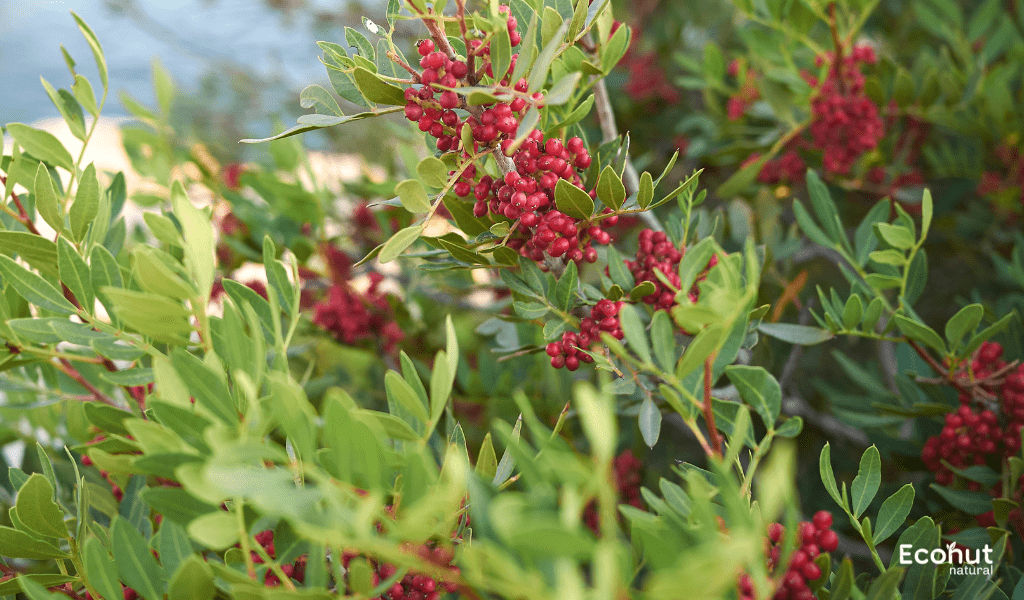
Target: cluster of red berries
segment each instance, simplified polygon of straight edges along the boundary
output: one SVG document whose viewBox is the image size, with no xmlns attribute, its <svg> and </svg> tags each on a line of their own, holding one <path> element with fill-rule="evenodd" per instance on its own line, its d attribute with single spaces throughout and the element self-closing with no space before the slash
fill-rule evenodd
<svg viewBox="0 0 1024 600">
<path fill-rule="evenodd" d="M 640 489 L 643 479 L 643 463 L 633 454 L 632 450 L 627 449 L 615 458 L 613 462 L 614 476 L 620 504 L 627 504 L 643 511 L 644 507 Z M 586 525 L 595 535 L 599 535 L 600 527 L 600 521 L 596 503 L 592 501 L 584 510 L 584 521 Z"/>
<path fill-rule="evenodd" d="M 461 573 L 459 568 L 451 564 L 454 558 L 454 551 L 448 546 L 438 545 L 431 547 L 427 545 L 420 545 L 415 549 L 421 558 L 447 570 L 451 578 L 438 580 L 424 574 L 410 571 L 374 600 L 439 600 L 443 593 L 453 593 L 458 590 L 457 581 Z M 392 563 L 371 561 L 374 566 L 371 583 L 376 586 L 394 576 L 398 571 L 398 567 Z M 346 550 L 342 555 L 343 566 L 347 569 L 351 560 L 360 555 L 356 552 Z"/>
<path fill-rule="evenodd" d="M 838 546 L 838 535 L 831 529 L 833 521 L 832 515 L 826 511 L 820 511 L 815 514 L 810 522 L 801 522 L 798 530 L 800 547 L 791 554 L 787 567 L 778 578 L 778 585 L 771 600 L 813 600 L 817 597 L 807 584 L 822 577 L 822 570 L 813 560 L 823 552 L 834 552 Z M 768 528 L 768 538 L 766 542 L 766 559 L 769 573 L 779 573 L 784 527 L 779 523 L 773 523 Z M 740 600 L 755 600 L 753 580 L 748 574 L 742 574 L 739 579 L 738 588 Z"/>
<path fill-rule="evenodd" d="M 393 319 L 393 311 L 384 294 L 378 291 L 379 285 L 384 278 L 381 274 L 374 272 L 369 275 L 371 284 L 365 293 L 360 293 L 343 284 L 333 284 L 329 290 L 327 298 L 317 303 L 314 307 L 313 323 L 329 332 L 338 340 L 346 344 L 351 345 L 367 339 L 382 339 L 385 352 L 391 352 L 404 337 L 404 333 Z"/>
<path fill-rule="evenodd" d="M 789 183 L 800 182 L 805 178 L 807 166 L 795 148 L 791 148 L 773 159 L 766 161 L 759 173 L 757 178 L 759 182 L 767 184 Z M 747 159 L 751 162 L 755 161 L 761 156 L 757 154 L 752 156 L 753 160 Z"/>
<path fill-rule="evenodd" d="M 816 65 L 830 63 L 828 73 L 817 96 L 811 100 L 812 118 L 810 129 L 814 147 L 824 152 L 823 165 L 827 172 L 846 175 L 855 161 L 864 153 L 875 148 L 883 136 L 884 130 L 878 108 L 864 92 L 864 77 L 860 70 L 861 63 L 874 64 L 878 60 L 871 46 L 860 45 L 852 48 L 849 54 L 836 61 L 832 52 L 816 58 Z M 804 73 L 805 77 L 813 87 L 818 83 L 814 76 Z"/>
<path fill-rule="evenodd" d="M 404 337 L 403 329 L 394 321 L 394 313 L 386 295 L 378 289 L 385 277 L 377 272 L 369 272 L 370 285 L 364 294 L 351 288 L 351 259 L 333 244 L 326 243 L 321 246 L 321 253 L 326 264 L 331 282 L 327 297 L 314 305 L 313 323 L 331 333 L 337 340 L 350 345 L 369 339 L 382 340 L 385 352 L 391 353 Z"/>
<path fill-rule="evenodd" d="M 564 367 L 573 372 L 583 363 L 592 363 L 594 358 L 582 351 L 588 349 L 595 343 L 600 341 L 600 333 L 605 332 L 620 340 L 624 337 L 619 320 L 618 315 L 625 302 L 620 301 L 616 302 L 603 298 L 592 307 L 590 316 L 582 319 L 580 326 L 581 332 L 564 332 L 560 340 L 549 343 L 546 347 L 546 352 L 551 358 L 550 363 L 555 369 Z"/>
<path fill-rule="evenodd" d="M 405 90 L 405 118 L 417 123 L 420 130 L 428 133 L 437 139 L 437 148 L 443 152 L 455 150 L 459 147 L 462 127 L 468 125 L 471 129 L 475 142 L 488 145 L 502 134 L 514 134 L 518 126 L 518 118 L 527 106 L 526 100 L 519 96 L 510 103 L 501 103 L 491 108 L 487 119 L 471 117 L 465 121 L 455 112 L 456 108 L 466 108 L 458 93 L 446 88 L 460 87 L 465 81 L 471 84 L 478 79 L 478 74 L 471 73 L 466 62 L 451 59 L 443 52 L 437 51 L 434 40 L 426 39 L 418 41 L 417 48 L 421 58 L 419 64 L 423 70 L 415 76 L 421 87 L 417 89 L 411 87 Z M 507 72 L 495 77 L 490 59 L 490 44 L 484 44 L 479 40 L 470 40 L 467 52 L 473 57 L 487 61 L 484 72 L 507 87 Z M 518 23 L 507 6 L 500 6 L 499 11 L 508 15 L 507 27 L 511 44 L 515 48 L 521 41 L 521 35 L 517 30 Z M 515 92 L 524 93 L 528 90 L 526 80 L 521 80 L 515 84 Z M 513 70 L 518 54 L 514 54 L 509 69 Z M 535 94 L 535 101 L 543 96 Z"/>
<path fill-rule="evenodd" d="M 543 266 L 546 257 L 560 257 L 577 262 L 596 262 L 597 253 L 590 243 L 609 244 L 612 238 L 603 228 L 615 226 L 619 218 L 613 215 L 598 219 L 575 220 L 555 208 L 555 189 L 559 180 L 563 179 L 583 190 L 583 182 L 577 171 L 589 168 L 592 160 L 581 138 L 574 137 L 564 142 L 556 138 L 545 139 L 541 131 L 533 130 L 511 158 L 516 170 L 498 178 L 480 174 L 472 164 L 463 172 L 453 188 L 456 195 L 465 198 L 472 194 L 475 200 L 473 214 L 479 218 L 489 214 L 520 221 L 514 236 L 506 245 Z M 509 148 L 512 140 L 502 140 L 503 149 Z M 591 199 L 596 197 L 596 190 L 590 190 Z M 612 211 L 606 208 L 602 214 L 609 215 Z"/>
<path fill-rule="evenodd" d="M 1005 374 L 1007 363 L 1001 359 L 1003 350 L 999 343 L 984 342 L 960 375 L 964 380 L 980 381 L 1001 373 L 986 390 L 997 398 L 994 406 L 982 406 L 967 394 L 961 393 L 959 410 L 946 414 L 944 427 L 939 435 L 928 438 L 922 450 L 922 458 L 927 468 L 935 473 L 936 481 L 941 485 L 951 485 L 955 479 L 955 474 L 941 462 L 945 461 L 955 469 L 991 463 L 997 469 L 1003 459 L 1017 454 L 1021 447 L 1021 430 L 1024 426 L 1024 365 L 1019 365 Z M 973 491 L 981 490 L 978 482 L 967 482 L 967 488 Z"/>
<path fill-rule="evenodd" d="M 627 72 L 627 79 L 622 89 L 633 101 L 640 102 L 648 100 L 660 100 L 668 104 L 675 104 L 679 99 L 679 92 L 669 81 L 663 68 L 659 63 L 660 54 L 654 51 L 646 52 L 634 52 L 630 47 L 620 62 L 620 66 Z"/>
<path fill-rule="evenodd" d="M 655 275 L 655 270 L 659 271 L 677 288 L 682 284 L 678 272 L 678 266 L 685 251 L 677 248 L 668 238 L 664 232 L 656 232 L 650 229 L 643 229 L 639 235 L 639 243 L 635 261 L 625 260 L 626 264 L 633 276 L 636 284 L 648 281 L 654 283 L 655 291 L 642 298 L 644 302 L 653 306 L 657 309 L 670 309 L 675 303 L 675 293 Z M 688 298 L 695 303 L 699 294 L 697 284 L 706 278 L 708 270 L 717 264 L 717 256 L 713 255 L 702 273 L 697 277 L 693 286 L 688 292 Z"/>
</svg>

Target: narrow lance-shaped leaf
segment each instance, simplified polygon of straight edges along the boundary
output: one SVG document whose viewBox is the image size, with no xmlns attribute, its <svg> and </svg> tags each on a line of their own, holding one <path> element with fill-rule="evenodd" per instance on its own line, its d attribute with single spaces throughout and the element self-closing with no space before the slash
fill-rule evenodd
<svg viewBox="0 0 1024 600">
<path fill-rule="evenodd" d="M 881 465 L 879 452 L 875 446 L 870 446 L 862 456 L 858 473 L 851 485 L 851 493 L 850 498 L 853 517 L 859 518 L 870 504 L 877 492 L 881 479 Z"/>
<path fill-rule="evenodd" d="M 39 162 L 34 180 L 34 184 L 36 208 L 43 220 L 55 230 L 59 232 L 64 229 L 64 220 L 60 203 L 49 172 L 43 164 Z"/>
</svg>

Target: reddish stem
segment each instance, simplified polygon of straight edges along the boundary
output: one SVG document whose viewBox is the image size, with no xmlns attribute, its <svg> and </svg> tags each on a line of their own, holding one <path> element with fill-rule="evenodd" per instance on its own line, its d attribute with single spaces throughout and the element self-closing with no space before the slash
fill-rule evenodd
<svg viewBox="0 0 1024 600">
<path fill-rule="evenodd" d="M 54 365 L 59 370 L 90 392 L 95 399 L 111 406 L 118 406 L 115 402 L 83 377 L 79 371 L 73 367 L 68 359 L 60 358 L 58 364 Z"/>
<path fill-rule="evenodd" d="M 722 457 L 722 443 L 721 436 L 716 426 L 713 410 L 711 391 L 712 379 L 712 367 L 715 356 L 713 354 L 704 361 L 704 377 L 703 386 L 704 396 L 703 411 L 711 444 L 714 451 L 715 456 Z"/>
<path fill-rule="evenodd" d="M 28 229 L 32 233 L 36 235 L 41 235 L 28 215 L 18 195 L 12 189 L 11 193 L 12 199 L 18 209 L 19 217 L 16 217 L 18 221 Z M 6 176 L 0 176 L 0 183 L 6 186 L 7 180 Z"/>
</svg>

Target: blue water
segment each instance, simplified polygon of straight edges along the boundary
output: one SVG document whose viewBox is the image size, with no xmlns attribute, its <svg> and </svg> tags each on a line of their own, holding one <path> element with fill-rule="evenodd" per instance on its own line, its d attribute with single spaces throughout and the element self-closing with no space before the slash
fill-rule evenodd
<svg viewBox="0 0 1024 600">
<path fill-rule="evenodd" d="M 56 88 L 70 88 L 72 80 L 60 53 L 62 43 L 76 61 L 78 71 L 88 77 L 99 95 L 100 82 L 90 50 L 69 12 L 73 10 L 91 26 L 102 44 L 108 64 L 111 92 L 104 114 L 112 117 L 126 114 L 116 94 L 123 89 L 147 106 L 156 106 L 150 77 L 151 59 L 157 55 L 180 85 L 194 88 L 200 76 L 228 62 L 250 68 L 258 78 L 276 81 L 294 90 L 326 80 L 324 68 L 318 61 L 317 38 L 341 42 L 340 33 L 315 33 L 309 12 L 286 18 L 259 0 L 135 0 L 142 13 L 116 14 L 100 0 L 0 0 L 0 123 L 33 121 L 59 115 L 39 82 L 42 75 Z M 345 2 L 312 1 L 307 6 L 337 11 Z"/>
</svg>

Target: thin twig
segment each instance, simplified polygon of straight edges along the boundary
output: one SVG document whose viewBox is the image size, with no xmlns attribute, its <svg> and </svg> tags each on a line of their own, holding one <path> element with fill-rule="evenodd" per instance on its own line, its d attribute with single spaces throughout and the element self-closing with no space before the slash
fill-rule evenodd
<svg viewBox="0 0 1024 600">
<path fill-rule="evenodd" d="M 85 379 L 71 364 L 66 358 L 60 358 L 54 366 L 63 373 L 90 392 L 95 399 L 111 406 L 118 407 L 117 403 Z"/>
<path fill-rule="evenodd" d="M 41 235 L 35 225 L 29 217 L 18 195 L 17 195 L 12 188 L 11 195 L 12 199 L 18 210 L 18 215 L 14 217 L 32 233 L 36 235 Z M 6 186 L 7 180 L 6 176 L 0 176 L 0 183 Z"/>
</svg>

